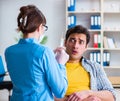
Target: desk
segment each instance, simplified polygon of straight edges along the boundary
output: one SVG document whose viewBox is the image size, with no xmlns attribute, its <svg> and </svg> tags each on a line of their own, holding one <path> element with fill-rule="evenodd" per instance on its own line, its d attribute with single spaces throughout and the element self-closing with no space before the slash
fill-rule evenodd
<svg viewBox="0 0 120 101">
<path fill-rule="evenodd" d="M 120 84 L 113 84 L 113 87 L 116 88 L 120 89 Z"/>
<path fill-rule="evenodd" d="M 9 92 L 9 101 L 10 99 L 10 91 L 12 90 L 13 86 L 11 81 L 2 81 L 4 82 L 0 82 L 0 90 L 7 89 Z"/>
</svg>

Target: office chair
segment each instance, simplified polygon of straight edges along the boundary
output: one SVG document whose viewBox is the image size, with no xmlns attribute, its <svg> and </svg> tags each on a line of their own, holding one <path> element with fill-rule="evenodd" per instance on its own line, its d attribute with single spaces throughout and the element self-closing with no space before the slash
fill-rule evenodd
<svg viewBox="0 0 120 101">
<path fill-rule="evenodd" d="M 9 92 L 9 96 L 8 97 L 9 101 L 10 101 L 10 96 L 11 94 L 10 93 L 13 87 L 12 82 L 10 81 L 5 81 L 3 80 L 6 75 L 8 75 L 8 72 L 5 72 L 4 66 L 2 60 L 1 55 L 0 58 L 0 90 L 7 89 Z"/>
</svg>

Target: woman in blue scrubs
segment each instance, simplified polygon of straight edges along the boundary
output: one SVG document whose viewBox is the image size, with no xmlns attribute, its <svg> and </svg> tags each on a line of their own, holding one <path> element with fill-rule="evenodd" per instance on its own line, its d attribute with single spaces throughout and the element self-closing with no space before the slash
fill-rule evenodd
<svg viewBox="0 0 120 101">
<path fill-rule="evenodd" d="M 58 55 L 56 59 L 55 56 L 52 50 L 38 43 L 41 36 L 47 28 L 46 23 L 46 19 L 42 12 L 35 6 L 33 5 L 26 5 L 28 6 L 23 6 L 20 8 L 20 12 L 17 19 L 18 25 L 18 30 L 22 32 L 23 34 L 23 38 L 19 40 L 19 42 L 18 43 L 7 48 L 5 52 L 5 57 L 7 65 L 7 68 L 9 72 L 11 80 L 13 84 L 13 90 L 12 95 L 10 100 L 13 101 L 52 101 L 54 100 L 54 96 L 58 98 L 63 98 L 67 88 L 67 82 L 65 64 L 68 59 L 68 55 L 64 52 L 61 51 L 64 49 L 58 50 L 59 55 Z"/>
</svg>

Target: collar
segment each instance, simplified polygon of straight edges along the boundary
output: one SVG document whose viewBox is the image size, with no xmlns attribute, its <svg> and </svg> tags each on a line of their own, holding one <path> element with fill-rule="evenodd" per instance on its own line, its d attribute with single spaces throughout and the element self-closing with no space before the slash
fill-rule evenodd
<svg viewBox="0 0 120 101">
<path fill-rule="evenodd" d="M 34 38 L 21 38 L 18 43 L 21 44 L 30 43 L 34 43 L 39 44 L 39 42 Z"/>
</svg>

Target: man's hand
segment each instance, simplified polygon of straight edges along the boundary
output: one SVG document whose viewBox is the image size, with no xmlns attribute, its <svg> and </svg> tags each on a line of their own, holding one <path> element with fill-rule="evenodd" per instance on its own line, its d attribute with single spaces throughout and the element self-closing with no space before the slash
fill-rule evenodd
<svg viewBox="0 0 120 101">
<path fill-rule="evenodd" d="M 56 98 L 53 100 L 58 101 L 102 101 L 99 97 L 91 95 L 91 93 L 92 91 L 87 90 L 85 91 L 77 92 L 72 94 L 69 96 L 65 96 L 65 97 L 61 99 Z"/>
<path fill-rule="evenodd" d="M 90 96 L 86 98 L 81 101 L 101 101 L 101 99 L 95 96 Z"/>
<path fill-rule="evenodd" d="M 90 96 L 90 92 L 92 91 L 87 90 L 85 91 L 84 91 L 73 93 L 72 96 L 71 94 L 67 100 L 68 101 L 83 101 L 83 99 L 85 99 L 89 97 Z"/>
</svg>

